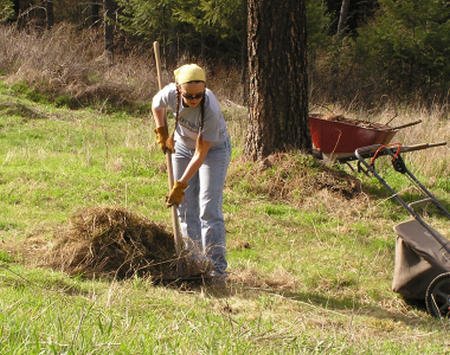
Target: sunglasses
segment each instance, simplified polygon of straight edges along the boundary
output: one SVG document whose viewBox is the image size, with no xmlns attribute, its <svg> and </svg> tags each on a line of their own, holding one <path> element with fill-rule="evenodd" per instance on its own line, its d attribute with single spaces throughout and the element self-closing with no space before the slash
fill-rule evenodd
<svg viewBox="0 0 450 355">
<path fill-rule="evenodd" d="M 198 94 L 192 95 L 187 93 L 183 93 L 181 94 L 185 99 L 190 100 L 195 100 L 203 98 L 205 93 L 203 92 Z"/>
</svg>

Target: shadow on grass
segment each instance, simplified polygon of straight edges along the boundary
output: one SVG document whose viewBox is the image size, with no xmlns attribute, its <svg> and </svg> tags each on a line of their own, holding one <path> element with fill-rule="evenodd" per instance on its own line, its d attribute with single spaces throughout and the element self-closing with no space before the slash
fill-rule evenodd
<svg viewBox="0 0 450 355">
<path fill-rule="evenodd" d="M 267 285 L 261 286 L 253 284 L 248 285 L 244 282 L 237 282 L 233 280 L 229 280 L 224 284 L 217 284 L 202 280 L 198 280 L 179 281 L 166 284 L 159 284 L 159 286 L 172 288 L 184 292 L 202 293 L 206 296 L 219 299 L 232 297 L 237 298 L 254 299 L 258 298 L 263 294 L 270 294 L 285 298 L 286 300 L 297 302 L 312 309 L 316 309 L 321 312 L 330 312 L 348 316 L 351 315 L 368 316 L 380 319 L 388 319 L 402 322 L 409 325 L 419 324 L 420 319 L 415 311 L 420 311 L 425 312 L 425 305 L 420 303 L 414 304 L 404 302 L 403 309 L 390 310 L 376 305 L 370 305 L 363 303 L 352 297 L 334 297 L 313 292 L 296 292 L 291 289 L 284 289 L 268 287 Z"/>
<path fill-rule="evenodd" d="M 282 298 L 288 301 L 301 304 L 306 308 L 316 309 L 319 312 L 324 313 L 328 312 L 348 316 L 356 315 L 361 316 L 368 316 L 373 318 L 399 321 L 409 325 L 416 325 L 421 324 L 421 317 L 426 316 L 426 312 L 424 303 L 412 304 L 403 300 L 397 300 L 390 306 L 377 305 L 375 301 L 371 304 L 361 301 L 355 296 L 335 296 L 324 292 L 304 291 L 297 291 L 295 283 L 291 284 L 284 282 L 277 284 L 270 284 L 270 280 L 260 279 L 252 275 L 248 277 L 238 276 L 232 273 L 226 283 L 222 284 L 216 284 L 207 279 L 181 280 L 167 284 L 161 284 L 160 286 L 168 287 L 183 292 L 201 293 L 209 297 L 216 298 L 238 298 L 251 300 L 260 298 L 264 294 Z"/>
<path fill-rule="evenodd" d="M 294 293 L 287 296 L 289 298 L 315 307 L 319 307 L 325 310 L 340 311 L 355 313 L 361 315 L 366 315 L 382 319 L 392 319 L 406 323 L 411 324 L 412 321 L 416 321 L 418 317 L 388 310 L 379 306 L 365 304 L 358 301 L 353 298 L 340 298 L 325 296 L 312 292 L 301 292 L 299 293 Z"/>
<path fill-rule="evenodd" d="M 195 277 L 181 279 L 171 280 L 157 280 L 153 282 L 153 286 L 163 287 L 177 290 L 183 292 L 202 293 L 207 296 L 217 298 L 225 298 L 231 296 L 232 294 L 233 287 L 231 283 L 224 280 L 217 280 L 205 277 L 206 276 L 193 276 Z"/>
<path fill-rule="evenodd" d="M 59 277 L 46 276 L 45 273 L 49 270 L 43 269 L 35 269 L 40 271 L 39 273 L 25 272 L 22 270 L 16 268 L 14 264 L 0 263 L 0 284 L 6 287 L 10 287 L 17 290 L 22 290 L 31 288 L 37 290 L 45 292 L 47 291 L 64 294 L 70 296 L 89 296 L 91 291 L 83 289 L 82 287 L 69 279 L 65 280 L 63 276 Z"/>
<path fill-rule="evenodd" d="M 375 305 L 370 305 L 361 302 L 352 297 L 334 297 L 321 294 L 314 292 L 297 292 L 285 290 L 252 287 L 250 289 L 241 284 L 233 290 L 233 285 L 231 285 L 232 292 L 229 294 L 239 297 L 249 298 L 258 297 L 263 293 L 272 294 L 283 297 L 290 301 L 298 302 L 308 308 L 316 309 L 320 312 L 329 312 L 342 315 L 351 316 L 349 315 L 368 316 L 373 317 L 381 320 L 386 319 L 403 322 L 408 325 L 417 325 L 421 320 L 418 316 L 418 312 L 425 312 L 424 304 L 410 304 L 404 303 L 404 309 L 399 309 L 391 310 Z"/>
<path fill-rule="evenodd" d="M 380 186 L 369 185 L 363 184 L 363 190 L 370 196 L 377 199 L 389 201 L 388 203 L 392 206 L 394 211 L 403 211 L 399 216 L 405 214 L 410 215 L 408 211 L 403 207 L 387 189 L 380 185 Z M 435 197 L 437 204 L 430 201 L 417 204 L 414 209 L 420 216 L 433 216 L 440 219 L 446 219 L 447 218 L 440 208 L 436 205 L 440 204 L 446 211 L 450 211 L 450 201 Z M 406 191 L 397 195 L 407 204 L 408 204 L 425 199 L 427 196 L 416 191 Z M 433 194 L 433 192 L 429 191 Z"/>
</svg>

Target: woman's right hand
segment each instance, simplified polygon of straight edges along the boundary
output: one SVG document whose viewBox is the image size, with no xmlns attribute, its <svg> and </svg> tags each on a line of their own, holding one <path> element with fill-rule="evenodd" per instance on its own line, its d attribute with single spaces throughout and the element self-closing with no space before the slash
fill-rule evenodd
<svg viewBox="0 0 450 355">
<path fill-rule="evenodd" d="M 173 153 L 174 149 L 173 138 L 168 136 L 168 130 L 166 126 L 157 127 L 154 131 L 156 135 L 156 139 L 157 143 L 160 147 L 163 152 L 164 153 L 168 152 Z"/>
</svg>

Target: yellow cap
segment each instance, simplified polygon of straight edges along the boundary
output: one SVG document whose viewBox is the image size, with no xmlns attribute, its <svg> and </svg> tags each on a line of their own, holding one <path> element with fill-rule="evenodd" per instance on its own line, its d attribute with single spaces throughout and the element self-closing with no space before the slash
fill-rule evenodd
<svg viewBox="0 0 450 355">
<path fill-rule="evenodd" d="M 206 78 L 204 70 L 199 66 L 195 64 L 185 64 L 174 71 L 176 83 L 180 85 L 186 83 L 193 81 L 201 81 L 205 82 Z"/>
</svg>

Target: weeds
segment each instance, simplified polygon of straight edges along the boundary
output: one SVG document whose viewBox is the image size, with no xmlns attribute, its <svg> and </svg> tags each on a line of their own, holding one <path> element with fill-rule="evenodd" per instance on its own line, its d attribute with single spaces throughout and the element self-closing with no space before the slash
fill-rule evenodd
<svg viewBox="0 0 450 355">
<path fill-rule="evenodd" d="M 114 65 L 106 65 L 102 56 L 103 50 L 101 38 L 102 34 L 93 30 L 78 30 L 72 25 L 61 23 L 52 30 L 41 33 L 20 31 L 5 25 L 0 32 L 0 68 L 7 82 L 16 85 L 18 90 L 28 90 L 31 100 L 36 93 L 40 93 L 36 100 L 40 101 L 47 97 L 58 104 L 74 108 L 91 105 L 113 109 L 124 108 L 134 111 L 141 111 L 157 91 L 156 74 L 150 48 L 137 48 L 126 53 L 116 54 Z M 242 91 L 239 87 L 239 71 L 219 68 L 212 73 L 208 68 L 208 85 L 221 96 L 239 102 L 242 98 Z M 168 83 L 173 79 L 170 67 L 163 72 L 163 82 Z"/>
<path fill-rule="evenodd" d="M 38 75 L 23 63 L 39 63 L 39 48 L 50 51 L 41 41 L 44 37 L 31 35 L 23 40 L 31 47 L 29 62 L 12 60 L 21 53 L 20 44 L 11 43 L 12 48 L 0 65 L 9 69 L 7 80 L 31 78 L 11 91 L 10 86 L 0 85 L 0 333 L 1 351 L 7 353 L 71 352 L 76 353 L 109 352 L 116 353 L 304 353 L 308 352 L 353 353 L 442 353 L 448 350 L 448 324 L 431 319 L 423 310 L 412 308 L 390 290 L 393 267 L 395 235 L 391 226 L 408 216 L 375 186 L 373 181 L 339 167 L 324 166 L 299 152 L 276 155 L 256 166 L 240 158 L 246 125 L 246 109 L 231 97 L 223 106 L 235 147 L 224 199 L 231 292 L 227 297 L 213 296 L 204 288 L 190 289 L 156 287 L 143 278 L 135 277 L 122 282 L 80 279 L 33 265 L 33 257 L 40 256 L 54 244 L 53 232 L 66 224 L 74 211 L 94 205 L 124 206 L 158 223 L 168 225 L 169 212 L 164 206 L 164 197 L 167 192 L 163 155 L 156 149 L 148 120 L 121 112 L 107 115 L 109 99 L 94 109 L 70 110 L 64 96 L 73 97 L 72 86 L 49 86 L 63 90 L 51 93 L 62 99 L 59 109 L 26 88 L 40 89 L 51 83 L 50 76 L 78 84 L 79 92 L 95 84 L 99 93 L 106 76 L 125 84 L 127 76 L 144 78 L 130 91 L 140 99 L 148 99 L 156 84 L 152 84 L 152 71 L 144 64 L 130 67 L 127 56 L 110 69 L 94 61 L 99 52 L 81 48 L 79 57 L 84 57 L 98 70 L 93 74 L 70 51 L 67 58 L 50 57 L 67 66 L 66 71 L 48 70 Z M 431 111 L 402 108 L 394 122 L 401 123 L 420 117 L 424 124 L 398 132 L 398 138 L 406 143 L 448 139 L 448 118 L 443 107 Z M 440 198 L 448 199 L 448 147 L 408 154 L 408 161 L 428 186 L 436 188 Z M 371 120 L 384 122 L 392 118 L 394 111 L 388 108 L 370 116 Z M 431 222 L 441 230 L 448 231 L 448 221 L 431 214 Z M 332 110 L 360 118 L 367 113 L 336 107 Z M 0 33 L 0 49 L 4 54 L 8 37 Z M 64 36 L 61 28 L 51 32 L 54 43 L 58 35 Z M 222 95 L 235 85 L 231 78 Z M 129 71 L 122 75 L 118 72 L 122 64 Z M 33 119 L 33 112 L 42 113 L 41 119 Z M 27 245 L 28 254 L 17 246 Z M 401 188 L 404 184 L 400 179 L 394 183 Z M 356 187 L 355 174 L 362 182 Z"/>
</svg>

